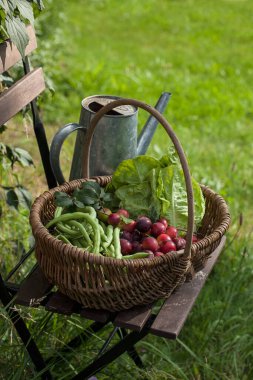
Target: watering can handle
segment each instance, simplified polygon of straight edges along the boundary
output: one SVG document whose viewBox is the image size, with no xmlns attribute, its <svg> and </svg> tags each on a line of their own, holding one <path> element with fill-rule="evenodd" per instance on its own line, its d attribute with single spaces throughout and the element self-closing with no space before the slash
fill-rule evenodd
<svg viewBox="0 0 253 380">
<path fill-rule="evenodd" d="M 56 179 L 59 184 L 63 184 L 66 181 L 63 175 L 60 165 L 60 154 L 62 146 L 65 140 L 69 135 L 71 133 L 79 129 L 84 131 L 83 127 L 76 123 L 71 123 L 67 124 L 56 133 L 51 143 L 50 150 L 50 161 L 52 169 Z"/>
<path fill-rule="evenodd" d="M 83 158 L 83 178 L 89 178 L 89 160 L 91 143 L 93 135 L 95 129 L 97 124 L 103 115 L 114 108 L 124 105 L 130 105 L 144 109 L 157 119 L 160 123 L 165 129 L 170 138 L 173 143 L 176 150 L 178 154 L 183 171 L 186 186 L 188 206 L 187 234 L 186 239 L 186 244 L 185 248 L 184 253 L 185 258 L 190 259 L 191 257 L 191 251 L 192 239 L 194 227 L 194 204 L 193 191 L 191 177 L 188 166 L 187 160 L 180 142 L 179 141 L 172 128 L 168 122 L 161 113 L 154 108 L 147 104 L 141 101 L 133 99 L 121 99 L 110 102 L 99 110 L 94 116 L 91 122 L 90 128 L 88 130 L 86 136 L 87 149 L 85 150 Z"/>
</svg>

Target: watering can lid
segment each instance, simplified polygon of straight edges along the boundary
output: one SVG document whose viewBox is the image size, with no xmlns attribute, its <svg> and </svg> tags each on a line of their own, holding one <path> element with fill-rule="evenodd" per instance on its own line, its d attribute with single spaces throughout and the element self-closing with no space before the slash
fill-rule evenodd
<svg viewBox="0 0 253 380">
<path fill-rule="evenodd" d="M 119 97 L 113 96 L 107 96 L 100 95 L 96 96 L 92 96 L 84 99 L 82 102 L 83 107 L 87 109 L 91 112 L 96 112 L 101 108 L 114 100 L 119 99 Z M 134 114 L 137 110 L 137 108 L 133 106 L 129 105 L 123 105 L 121 106 L 116 107 L 113 109 L 115 117 L 116 116 L 128 116 Z"/>
</svg>

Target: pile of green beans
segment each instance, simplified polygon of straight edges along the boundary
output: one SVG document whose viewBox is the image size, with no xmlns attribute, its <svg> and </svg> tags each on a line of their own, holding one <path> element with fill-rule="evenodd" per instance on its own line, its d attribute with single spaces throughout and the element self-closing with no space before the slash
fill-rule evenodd
<svg viewBox="0 0 253 380">
<path fill-rule="evenodd" d="M 126 259 L 145 258 L 149 255 L 143 251 L 129 256 L 122 256 L 120 244 L 120 227 L 114 227 L 111 225 L 106 225 L 97 218 L 96 210 L 92 207 L 86 206 L 77 212 L 69 213 L 63 213 L 63 207 L 57 207 L 55 211 L 54 217 L 51 221 L 47 223 L 46 228 L 54 227 L 53 233 L 57 236 L 55 237 L 65 243 L 73 245 L 95 254 L 102 255 L 119 259 L 123 258 Z"/>
</svg>

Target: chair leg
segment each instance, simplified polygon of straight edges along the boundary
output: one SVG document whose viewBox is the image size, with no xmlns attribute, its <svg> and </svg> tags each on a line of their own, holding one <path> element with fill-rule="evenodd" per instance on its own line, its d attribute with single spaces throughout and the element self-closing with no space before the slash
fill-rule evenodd
<svg viewBox="0 0 253 380">
<path fill-rule="evenodd" d="M 52 376 L 46 365 L 44 360 L 39 350 L 28 329 L 24 321 L 18 312 L 18 311 L 13 308 L 12 303 L 12 298 L 6 289 L 3 281 L 0 275 L 0 298 L 10 318 L 10 319 L 14 326 L 26 349 L 35 367 L 37 372 L 41 372 L 41 378 L 44 380 L 52 380 Z"/>
<path fill-rule="evenodd" d="M 119 336 L 121 340 L 122 339 L 126 336 L 127 336 L 127 333 L 125 329 L 117 327 L 115 327 L 109 335 L 107 339 L 94 360 L 95 360 L 101 356 L 106 350 L 115 334 L 116 332 Z M 144 365 L 134 346 L 127 350 L 127 352 L 130 357 L 139 368 L 144 368 Z"/>
<path fill-rule="evenodd" d="M 136 331 L 131 332 L 124 337 L 110 349 L 93 361 L 93 362 L 72 378 L 72 380 L 83 380 L 87 379 L 101 370 L 120 356 L 124 353 L 131 349 L 137 343 L 146 336 L 149 332 L 150 327 L 154 320 L 154 316 L 152 315 L 146 324 L 140 332 Z"/>
<path fill-rule="evenodd" d="M 139 368 L 143 369 L 144 367 L 144 365 L 141 359 L 141 358 L 138 353 L 134 346 L 133 346 L 127 350 L 127 352 L 130 357 Z M 120 331 L 121 329 L 122 336 L 118 330 L 118 332 L 122 340 L 126 335 L 127 337 L 127 331 L 125 329 L 121 328 Z"/>
<path fill-rule="evenodd" d="M 110 343 L 114 336 L 116 332 L 118 332 L 119 327 L 115 327 L 109 335 L 99 352 L 94 360 L 95 360 L 101 356 L 102 355 L 103 355 Z"/>
</svg>

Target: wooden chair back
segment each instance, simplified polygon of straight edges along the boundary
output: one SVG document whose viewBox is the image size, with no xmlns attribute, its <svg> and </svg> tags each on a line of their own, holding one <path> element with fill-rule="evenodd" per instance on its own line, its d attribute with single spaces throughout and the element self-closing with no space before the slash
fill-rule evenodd
<svg viewBox="0 0 253 380">
<path fill-rule="evenodd" d="M 49 188 L 56 186 L 57 184 L 50 164 L 48 144 L 44 127 L 39 116 L 38 109 L 36 102 L 36 98 L 44 91 L 46 87 L 42 68 L 31 69 L 29 62 L 28 55 L 36 49 L 37 45 L 35 33 L 32 27 L 28 25 L 27 30 L 29 37 L 29 42 L 25 51 L 25 57 L 23 60 L 15 45 L 9 40 L 4 43 L 0 44 L 0 74 L 4 73 L 22 59 L 24 70 L 24 76 L 11 86 L 0 94 L 0 125 L 4 124 L 8 121 L 26 106 L 31 103 L 33 119 L 33 125 L 47 181 Z"/>
</svg>

